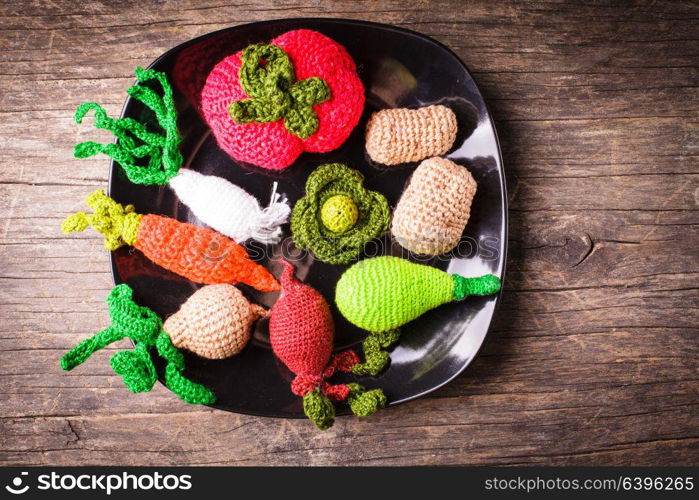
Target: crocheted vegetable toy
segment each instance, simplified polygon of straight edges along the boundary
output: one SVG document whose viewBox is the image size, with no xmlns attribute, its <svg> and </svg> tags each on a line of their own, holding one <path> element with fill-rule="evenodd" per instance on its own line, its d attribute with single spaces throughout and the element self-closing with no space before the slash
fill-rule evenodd
<svg viewBox="0 0 699 500">
<path fill-rule="evenodd" d="M 414 172 L 395 209 L 391 228 L 394 236 L 400 245 L 411 251 L 419 254 L 436 255 L 448 252 L 458 245 L 470 216 L 471 203 L 477 188 L 475 180 L 467 169 L 445 158 L 435 157 L 423 161 Z"/>
<path fill-rule="evenodd" d="M 242 282 L 262 291 L 279 291 L 279 283 L 265 268 L 251 260 L 244 248 L 232 240 L 210 229 L 196 226 L 158 215 L 136 213 L 133 205 L 123 206 L 107 196 L 102 190 L 97 190 L 88 196 L 85 201 L 95 212 L 91 215 L 81 212 L 68 216 L 63 222 L 61 228 L 64 233 L 83 231 L 89 226 L 105 235 L 105 249 L 114 250 L 124 245 L 133 246 L 158 265 L 197 283 L 209 284 Z"/>
<path fill-rule="evenodd" d="M 289 205 L 277 194 L 275 183 L 269 207 L 263 209 L 257 200 L 243 189 L 220 177 L 201 174 L 192 170 L 181 168 L 183 158 L 179 151 L 181 140 L 177 127 L 177 113 L 172 90 L 165 73 L 136 68 L 136 76 L 139 82 L 157 80 L 164 91 L 162 97 L 149 87 L 138 84 L 127 89 L 127 93 L 152 110 L 163 135 L 144 124 L 131 118 L 111 119 L 100 105 L 93 103 L 86 103 L 79 106 L 75 114 L 75 120 L 79 125 L 89 111 L 94 111 L 96 127 L 111 131 L 119 139 L 117 144 L 101 144 L 90 141 L 76 144 L 73 154 L 78 158 L 85 158 L 101 153 L 108 155 L 120 164 L 130 181 L 137 184 L 154 185 L 168 184 L 175 192 L 182 203 L 189 207 L 202 222 L 240 243 L 252 238 L 263 243 L 277 243 L 281 236 L 281 225 L 287 221 L 290 211 Z M 147 165 L 143 158 L 149 158 Z"/>
<path fill-rule="evenodd" d="M 205 286 L 196 291 L 181 307 L 179 311 L 165 320 L 164 329 L 169 335 L 175 347 L 186 349 L 202 357 L 210 359 L 224 359 L 239 353 L 247 344 L 251 336 L 252 324 L 259 318 L 267 315 L 267 311 L 259 305 L 251 304 L 235 286 L 227 284 Z"/>
<path fill-rule="evenodd" d="M 179 174 L 170 180 L 169 184 L 183 203 L 188 206 L 197 217 L 206 224 L 239 243 L 243 243 L 251 238 L 264 244 L 278 243 L 282 235 L 281 225 L 287 222 L 291 209 L 287 202 L 276 192 L 277 184 L 273 184 L 271 199 L 269 205 L 263 209 L 256 198 L 240 187 L 220 177 L 202 174 L 188 169 L 181 169 Z"/>
<path fill-rule="evenodd" d="M 291 219 L 291 229 L 296 246 L 302 249 L 311 251 L 321 261 L 332 264 L 345 264 L 350 262 L 360 254 L 368 241 L 384 234 L 387 230 L 390 218 L 390 209 L 386 198 L 378 192 L 368 190 L 363 187 L 364 178 L 361 173 L 342 164 L 335 163 L 319 166 L 309 177 L 306 184 L 306 194 L 294 206 Z"/>
<path fill-rule="evenodd" d="M 326 36 L 312 30 L 294 30 L 276 37 L 267 44 L 256 44 L 226 58 L 215 66 L 209 75 L 201 94 L 202 113 L 222 149 L 234 159 L 272 170 L 284 169 L 293 163 L 302 152 L 327 152 L 337 148 L 345 141 L 361 117 L 365 99 L 363 85 L 356 73 L 356 66 L 346 49 Z"/>
<path fill-rule="evenodd" d="M 328 304 L 318 291 L 296 280 L 293 266 L 284 260 L 285 268 L 281 278 L 282 290 L 279 298 L 270 311 L 269 331 L 271 344 L 275 354 L 296 376 L 291 385 L 292 392 L 303 397 L 304 413 L 321 429 L 329 428 L 333 424 L 335 413 L 333 402 L 347 401 L 353 413 L 361 417 L 370 415 L 386 404 L 386 397 L 380 389 L 366 391 L 358 383 L 333 385 L 326 381 L 336 370 L 349 371 L 359 360 L 352 351 L 344 351 L 333 356 L 334 324 Z"/>
<path fill-rule="evenodd" d="M 433 156 L 443 155 L 451 148 L 456 138 L 457 128 L 457 121 L 454 113 L 450 108 L 440 105 L 434 105 L 415 109 L 387 109 L 374 113 L 370 118 L 366 127 L 366 149 L 368 154 L 373 161 L 390 166 L 410 162 L 415 162 Z"/>
<path fill-rule="evenodd" d="M 377 375 L 386 365 L 391 357 L 382 348 L 390 347 L 399 337 L 398 328 L 432 309 L 449 302 L 461 300 L 470 295 L 491 295 L 500 290 L 500 279 L 490 274 L 475 278 L 467 278 L 454 274 L 450 275 L 439 269 L 391 256 L 381 256 L 360 261 L 343 273 L 336 286 L 336 305 L 345 318 L 355 325 L 371 332 L 364 342 L 365 362 L 354 366 L 353 373 L 360 375 Z"/>
<path fill-rule="evenodd" d="M 133 291 L 126 283 L 114 287 L 107 299 L 111 321 L 110 326 L 80 343 L 61 358 L 61 367 L 65 370 L 71 370 L 85 361 L 95 352 L 115 342 L 128 337 L 136 344 L 133 350 L 119 351 L 111 357 L 110 364 L 113 370 L 122 377 L 125 385 L 132 393 L 147 392 L 151 390 L 157 379 L 157 372 L 149 352 L 154 348 L 166 362 L 164 376 L 166 385 L 184 401 L 194 404 L 212 404 L 215 400 L 215 396 L 210 390 L 186 378 L 182 373 L 185 368 L 184 355 L 174 347 L 159 317 L 149 308 L 138 305 L 133 299 Z"/>
</svg>

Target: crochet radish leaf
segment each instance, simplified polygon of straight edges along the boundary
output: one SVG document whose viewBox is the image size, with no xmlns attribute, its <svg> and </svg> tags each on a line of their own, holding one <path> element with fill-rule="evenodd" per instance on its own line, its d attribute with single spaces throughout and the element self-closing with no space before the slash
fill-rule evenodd
<svg viewBox="0 0 699 500">
<path fill-rule="evenodd" d="M 138 83 L 126 90 L 131 97 L 140 101 L 154 112 L 160 130 L 151 130 L 143 124 L 131 118 L 111 119 L 100 105 L 90 102 L 80 105 L 76 111 L 74 118 L 79 125 L 90 110 L 95 112 L 95 127 L 111 131 L 119 141 L 115 144 L 102 144 L 91 141 L 76 144 L 74 148 L 75 158 L 86 158 L 101 153 L 111 157 L 120 164 L 130 181 L 139 184 L 165 184 L 176 175 L 183 161 L 179 148 L 182 139 L 177 128 L 177 114 L 172 89 L 164 73 L 151 70 L 145 70 L 139 67 L 135 72 Z M 140 84 L 152 80 L 158 81 L 164 94 L 160 97 L 154 90 Z M 147 159 L 147 168 L 144 168 L 144 159 Z"/>
</svg>

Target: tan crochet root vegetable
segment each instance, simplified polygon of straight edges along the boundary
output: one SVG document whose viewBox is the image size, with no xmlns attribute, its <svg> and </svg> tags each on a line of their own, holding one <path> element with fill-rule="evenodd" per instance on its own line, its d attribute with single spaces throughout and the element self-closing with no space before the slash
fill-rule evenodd
<svg viewBox="0 0 699 500">
<path fill-rule="evenodd" d="M 470 216 L 471 203 L 476 191 L 476 183 L 469 171 L 465 168 L 445 158 L 434 157 L 423 161 L 414 172 L 394 211 L 391 231 L 400 245 L 414 253 L 428 255 L 438 255 L 449 251 L 458 245 Z"/>
<path fill-rule="evenodd" d="M 373 114 L 368 121 L 366 129 L 366 149 L 368 154 L 373 161 L 389 166 L 411 162 L 416 162 L 432 156 L 444 155 L 452 146 L 456 138 L 457 128 L 457 121 L 454 113 L 450 108 L 440 105 L 433 105 L 416 109 L 403 108 L 382 110 Z"/>
<path fill-rule="evenodd" d="M 164 324 L 164 329 L 169 335 L 174 346 L 186 349 L 202 357 L 212 359 L 224 359 L 239 353 L 247 344 L 251 336 L 252 323 L 259 318 L 267 315 L 267 311 L 259 305 L 251 304 L 235 286 L 226 284 L 204 286 L 196 291 L 181 307 L 179 311 L 167 319 Z"/>
</svg>

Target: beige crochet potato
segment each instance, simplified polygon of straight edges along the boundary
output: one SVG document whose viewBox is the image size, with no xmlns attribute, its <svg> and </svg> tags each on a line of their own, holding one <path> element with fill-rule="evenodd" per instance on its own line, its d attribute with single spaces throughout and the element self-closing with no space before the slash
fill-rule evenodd
<svg viewBox="0 0 699 500">
<path fill-rule="evenodd" d="M 476 191 L 476 183 L 471 174 L 467 169 L 445 158 L 434 157 L 423 161 L 415 170 L 395 209 L 392 224 L 392 233 L 401 246 L 412 252 L 427 255 L 438 255 L 449 251 L 458 245 L 470 216 L 471 203 Z"/>
<path fill-rule="evenodd" d="M 456 138 L 457 128 L 457 121 L 454 112 L 448 107 L 441 105 L 433 105 L 415 109 L 387 109 L 376 112 L 369 119 L 366 129 L 366 149 L 368 154 L 373 161 L 389 166 L 411 162 L 416 162 L 432 156 L 444 155 L 451 148 Z"/>
<path fill-rule="evenodd" d="M 202 357 L 210 359 L 223 359 L 239 353 L 247 344 L 251 336 L 251 328 L 254 320 L 267 315 L 267 311 L 259 305 L 251 304 L 235 286 L 227 284 L 206 285 L 196 291 L 181 307 L 179 311 L 166 320 L 163 326 L 175 347 L 187 349 Z"/>
</svg>

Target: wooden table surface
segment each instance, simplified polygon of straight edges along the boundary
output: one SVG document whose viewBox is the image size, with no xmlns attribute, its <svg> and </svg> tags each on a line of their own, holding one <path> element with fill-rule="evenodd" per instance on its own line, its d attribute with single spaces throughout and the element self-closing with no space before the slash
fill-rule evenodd
<svg viewBox="0 0 699 500">
<path fill-rule="evenodd" d="M 682 464 L 699 464 L 699 376 L 698 369 L 699 211 L 699 5 L 695 2 L 606 2 L 552 1 L 518 2 L 340 1 L 282 2 L 267 0 L 233 4 L 226 0 L 142 1 L 21 1 L 0 4 L 0 405 L 0 464 L 81 464 L 378 464 Z M 93 99 L 118 114 L 136 65 L 146 65 L 164 51 L 195 36 L 249 21 L 298 16 L 346 17 L 390 23 L 432 36 L 455 50 L 472 71 L 492 109 L 501 140 L 509 187 L 510 249 L 504 299 L 482 355 L 461 377 L 431 395 L 381 412 L 370 419 L 339 418 L 334 428 L 322 434 L 307 421 L 258 418 L 187 406 L 158 384 L 151 394 L 131 395 L 108 367 L 109 350 L 69 374 L 58 370 L 59 358 L 70 346 L 108 324 L 104 299 L 112 286 L 108 256 L 95 232 L 66 238 L 59 229 L 61 219 L 79 208 L 87 192 L 106 185 L 109 162 L 103 157 L 77 161 L 70 156 L 74 142 L 96 137 L 92 127 L 78 127 L 71 119 L 77 104 Z"/>
</svg>

